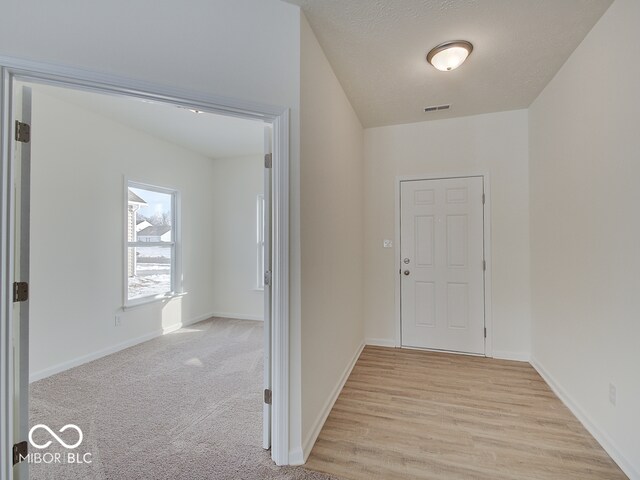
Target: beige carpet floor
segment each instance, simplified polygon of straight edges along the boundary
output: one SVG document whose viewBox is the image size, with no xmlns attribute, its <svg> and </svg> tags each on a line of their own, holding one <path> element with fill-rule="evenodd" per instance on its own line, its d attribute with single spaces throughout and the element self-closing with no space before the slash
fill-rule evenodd
<svg viewBox="0 0 640 480">
<path fill-rule="evenodd" d="M 264 479 L 325 480 L 335 478 L 298 467 L 278 468 L 272 462 L 268 453 L 261 448 L 262 414 L 262 323 L 258 322 L 213 318 L 36 382 L 30 386 L 30 425 L 44 423 L 56 431 L 67 423 L 77 424 L 84 432 L 84 441 L 74 452 L 80 454 L 91 453 L 92 464 L 51 463 L 30 464 L 30 479 L 137 480 L 188 479 L 239 480 Z M 33 438 L 41 444 L 53 438 L 43 430 L 38 430 Z M 69 429 L 59 435 L 70 444 L 78 437 Z M 66 452 L 55 440 L 44 452 Z"/>
</svg>

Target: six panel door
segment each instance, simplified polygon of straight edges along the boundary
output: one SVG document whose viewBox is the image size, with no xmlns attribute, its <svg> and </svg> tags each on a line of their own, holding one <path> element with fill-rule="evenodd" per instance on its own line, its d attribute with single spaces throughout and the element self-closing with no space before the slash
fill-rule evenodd
<svg viewBox="0 0 640 480">
<path fill-rule="evenodd" d="M 401 273 L 401 333 L 403 346 L 481 354 L 485 354 L 484 319 L 484 240 L 483 177 L 465 177 L 401 182 Z"/>
</svg>

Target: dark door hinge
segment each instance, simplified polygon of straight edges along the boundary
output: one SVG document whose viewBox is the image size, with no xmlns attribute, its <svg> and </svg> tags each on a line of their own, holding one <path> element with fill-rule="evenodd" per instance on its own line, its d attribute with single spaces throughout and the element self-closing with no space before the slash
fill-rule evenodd
<svg viewBox="0 0 640 480">
<path fill-rule="evenodd" d="M 23 441 L 13 445 L 13 466 L 23 461 L 27 457 L 28 453 L 28 445 L 27 441 Z"/>
<path fill-rule="evenodd" d="M 264 284 L 267 286 L 271 286 L 272 280 L 272 272 L 269 270 L 264 273 Z"/>
<path fill-rule="evenodd" d="M 272 155 L 273 154 L 269 153 L 264 155 L 266 156 L 264 157 L 265 161 L 265 168 L 272 168 Z"/>
<path fill-rule="evenodd" d="M 26 302 L 29 298 L 29 286 L 27 282 L 14 282 L 13 287 L 13 302 Z"/>
<path fill-rule="evenodd" d="M 482 203 L 485 204 L 486 200 L 485 194 L 483 192 L 482 197 Z"/>
<path fill-rule="evenodd" d="M 487 336 L 487 330 L 485 326 L 484 328 L 484 338 L 488 337 Z"/>
<path fill-rule="evenodd" d="M 264 392 L 264 403 L 270 405 L 272 404 L 272 391 L 269 389 L 265 389 Z"/>
<path fill-rule="evenodd" d="M 15 141 L 23 143 L 30 143 L 30 125 L 16 120 L 15 125 Z"/>
</svg>

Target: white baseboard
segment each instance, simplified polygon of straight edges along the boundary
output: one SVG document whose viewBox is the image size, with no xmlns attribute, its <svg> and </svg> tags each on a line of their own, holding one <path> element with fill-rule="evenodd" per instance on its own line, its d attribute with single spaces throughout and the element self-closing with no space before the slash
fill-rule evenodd
<svg viewBox="0 0 640 480">
<path fill-rule="evenodd" d="M 396 347 L 396 343 L 395 340 L 391 339 L 369 338 L 365 338 L 365 344 L 368 345 L 374 346 L 391 347 Z"/>
<path fill-rule="evenodd" d="M 601 430 L 585 411 L 573 399 L 560 385 L 538 360 L 532 357 L 530 363 L 565 405 L 583 425 L 629 478 L 632 480 L 640 480 L 640 471 L 634 466 L 630 460 L 623 455 L 609 436 Z"/>
<path fill-rule="evenodd" d="M 155 330 L 142 336 L 136 337 L 91 353 L 63 362 L 30 374 L 29 377 L 29 383 L 34 382 L 64 371 L 81 365 L 139 344 L 172 332 L 215 316 L 215 314 L 206 314 L 184 322 L 179 323 L 160 329 Z"/>
<path fill-rule="evenodd" d="M 216 312 L 218 313 L 213 313 L 208 316 L 215 317 L 235 319 L 245 320 L 264 321 L 263 315 L 253 315 L 237 313 L 221 312 Z"/>
<path fill-rule="evenodd" d="M 290 465 L 300 465 L 305 463 L 319 435 L 321 430 L 335 403 L 354 367 L 365 345 L 364 341 L 357 349 L 328 398 L 324 405 L 311 430 L 302 444 L 302 448 L 294 448 L 290 453 Z"/>
<path fill-rule="evenodd" d="M 30 374 L 29 379 L 30 383 L 34 382 L 75 367 L 111 354 L 163 335 L 163 330 L 159 329 L 149 333 L 94 352 L 72 359 L 41 370 Z"/>
<path fill-rule="evenodd" d="M 530 354 L 526 352 L 517 352 L 503 351 L 499 351 L 493 350 L 491 357 L 497 359 L 518 361 L 525 362 L 530 362 Z"/>
<path fill-rule="evenodd" d="M 303 447 L 299 446 L 289 451 L 289 465 L 293 466 L 297 466 L 305 464 L 305 456 L 302 448 Z"/>
</svg>

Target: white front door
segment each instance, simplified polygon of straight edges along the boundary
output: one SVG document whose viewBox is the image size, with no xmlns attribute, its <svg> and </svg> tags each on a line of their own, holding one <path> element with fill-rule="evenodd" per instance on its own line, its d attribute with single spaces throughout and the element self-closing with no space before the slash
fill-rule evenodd
<svg viewBox="0 0 640 480">
<path fill-rule="evenodd" d="M 465 177 L 428 180 L 401 181 L 401 234 L 400 238 L 401 292 L 401 333 L 403 346 L 443 350 L 479 354 L 485 354 L 484 305 L 484 232 L 483 177 Z"/>
</svg>

